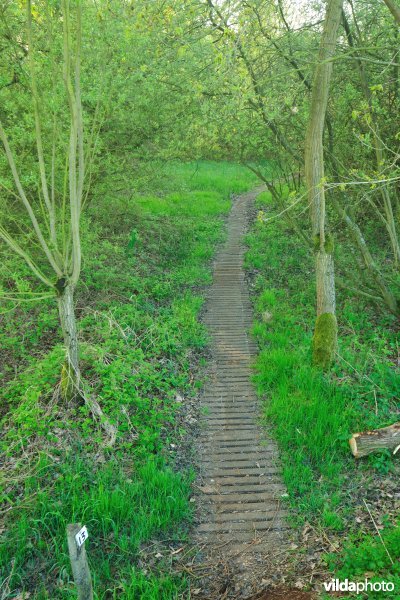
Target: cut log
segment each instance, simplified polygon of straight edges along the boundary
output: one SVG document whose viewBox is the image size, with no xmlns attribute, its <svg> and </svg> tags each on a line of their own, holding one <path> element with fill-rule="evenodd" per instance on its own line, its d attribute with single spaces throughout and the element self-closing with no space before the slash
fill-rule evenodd
<svg viewBox="0 0 400 600">
<path fill-rule="evenodd" d="M 386 427 L 370 431 L 355 433 L 349 441 L 351 450 L 355 458 L 360 458 L 376 451 L 387 449 L 391 450 L 395 455 L 400 447 L 400 422 L 395 423 Z"/>
</svg>

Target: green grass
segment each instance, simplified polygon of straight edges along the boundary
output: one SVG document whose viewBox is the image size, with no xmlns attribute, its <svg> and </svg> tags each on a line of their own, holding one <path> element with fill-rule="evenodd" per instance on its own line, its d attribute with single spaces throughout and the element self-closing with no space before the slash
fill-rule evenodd
<svg viewBox="0 0 400 600">
<path fill-rule="evenodd" d="M 281 218 L 266 222 L 259 218 L 248 238 L 247 266 L 256 270 L 255 289 L 256 321 L 254 325 L 254 334 L 260 345 L 255 377 L 258 392 L 265 402 L 265 418 L 271 423 L 281 451 L 284 477 L 295 522 L 299 525 L 307 521 L 331 531 L 348 532 L 352 511 L 351 497 L 356 498 L 360 495 L 360 476 L 369 469 L 377 469 L 379 474 L 392 470 L 392 459 L 383 454 L 374 456 L 358 465 L 350 454 L 348 440 L 352 432 L 384 425 L 398 419 L 398 400 L 400 389 L 399 369 L 395 366 L 396 348 L 395 318 L 377 314 L 375 310 L 361 301 L 343 293 L 338 295 L 339 345 L 337 362 L 328 376 L 311 366 L 311 344 L 315 313 L 313 257 Z M 259 208 L 269 217 L 281 211 L 273 204 L 268 192 L 259 197 Z M 336 256 L 343 270 L 352 270 L 351 257 L 342 243 L 337 244 Z M 308 227 L 306 220 L 302 225 Z"/>
<path fill-rule="evenodd" d="M 301 513 L 314 515 L 317 510 L 328 521 L 333 521 L 337 527 L 341 524 L 340 514 L 336 518 L 337 502 L 336 495 L 329 493 L 339 488 L 344 467 L 346 441 L 355 418 L 349 398 L 311 366 L 311 342 L 313 319 L 312 266 L 305 249 L 297 246 L 296 240 L 285 235 L 284 225 L 276 221 L 270 226 L 258 223 L 248 240 L 247 264 L 259 270 L 255 283 L 256 309 L 259 318 L 254 326 L 254 333 L 261 347 L 257 363 L 256 383 L 260 394 L 267 399 L 265 417 L 274 424 L 276 435 L 280 443 L 284 469 L 283 473 L 290 497 Z M 304 272 L 307 268 L 310 273 L 310 290 L 304 286 Z M 264 194 L 259 198 L 260 206 L 269 201 L 269 195 Z M 320 485 L 315 489 L 316 479 Z"/>
<path fill-rule="evenodd" d="M 120 173 L 120 192 L 112 193 L 111 179 L 99 180 L 83 223 L 84 263 L 77 299 L 83 375 L 99 401 L 105 414 L 119 429 L 113 449 L 104 448 L 103 432 L 84 406 L 64 406 L 54 392 L 59 377 L 63 354 L 54 300 L 15 305 L 4 300 L 3 328 L 0 334 L 0 346 L 5 348 L 1 365 L 4 415 L 1 425 L 5 433 L 0 446 L 6 461 L 1 497 L 8 509 L 0 554 L 1 578 L 10 576 L 8 599 L 25 590 L 35 599 L 71 599 L 76 597 L 69 568 L 65 532 L 67 522 L 85 522 L 91 535 L 87 545 L 96 598 L 179 598 L 186 593 L 186 578 L 172 574 L 167 560 L 144 571 L 139 562 L 141 548 L 152 540 L 165 539 L 172 545 L 183 539 L 191 514 L 189 499 L 192 475 L 189 469 L 179 473 L 174 466 L 174 450 L 185 439 L 186 429 L 177 417 L 181 406 L 176 397 L 192 397 L 201 384 L 192 371 L 208 341 L 205 329 L 199 321 L 205 286 L 210 283 L 210 259 L 224 235 L 223 218 L 230 208 L 230 194 L 250 189 L 255 179 L 246 170 L 228 163 L 158 164 L 156 182 L 131 193 L 128 173 Z M 10 289 L 23 286 L 27 273 L 15 258 L 7 254 L 2 257 L 2 276 Z"/>
<path fill-rule="evenodd" d="M 351 581 L 362 581 L 366 578 L 373 583 L 382 581 L 394 583 L 394 589 L 391 594 L 387 593 L 368 591 L 368 600 L 379 600 L 383 597 L 391 598 L 391 600 L 400 600 L 400 563 L 397 559 L 400 555 L 400 523 L 397 527 L 389 525 L 381 531 L 382 541 L 376 536 L 364 536 L 362 540 L 356 538 L 348 541 L 339 556 L 333 554 L 328 556 L 328 564 L 331 571 L 342 581 L 347 578 Z"/>
<path fill-rule="evenodd" d="M 70 578 L 68 560 L 64 541 L 66 523 L 82 521 L 87 525 L 90 535 L 87 547 L 93 574 L 95 589 L 116 588 L 126 580 L 132 586 L 131 565 L 135 563 L 141 543 L 166 531 L 172 531 L 169 536 L 177 541 L 182 533 L 182 523 L 189 515 L 188 495 L 190 486 L 189 479 L 173 472 L 162 463 L 149 460 L 128 474 L 124 473 L 118 460 L 109 456 L 104 466 L 96 465 L 93 461 L 84 459 L 80 448 L 73 448 L 57 466 L 43 454 L 39 459 L 36 472 L 25 479 L 24 490 L 27 506 L 24 510 L 20 509 L 18 519 L 9 533 L 6 546 L 0 552 L 1 562 L 7 564 L 10 559 L 10 548 L 13 548 L 14 569 L 16 574 L 13 581 L 15 586 L 25 587 L 24 582 L 29 581 L 29 589 L 36 589 L 38 598 L 58 597 L 63 598 L 74 598 L 76 594 L 68 582 Z M 131 598 L 119 593 L 118 597 Z M 47 482 L 51 476 L 51 485 Z"/>
</svg>

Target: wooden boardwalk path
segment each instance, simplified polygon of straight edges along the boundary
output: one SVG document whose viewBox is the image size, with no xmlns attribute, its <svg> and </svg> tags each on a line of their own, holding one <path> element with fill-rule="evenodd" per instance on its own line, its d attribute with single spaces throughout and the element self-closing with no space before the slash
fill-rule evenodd
<svg viewBox="0 0 400 600">
<path fill-rule="evenodd" d="M 252 564 L 263 562 L 263 556 L 281 549 L 285 542 L 287 531 L 280 499 L 285 490 L 280 477 L 276 446 L 259 423 L 260 407 L 251 380 L 252 371 L 251 366 L 257 348 L 248 331 L 252 322 L 252 310 L 243 265 L 244 251 L 243 237 L 247 229 L 248 211 L 258 193 L 254 191 L 242 195 L 234 201 L 228 220 L 226 242 L 216 257 L 213 282 L 206 304 L 205 322 L 212 337 L 211 373 L 201 398 L 202 413 L 199 446 L 202 495 L 200 501 L 204 508 L 195 539 L 206 555 L 211 556 L 215 553 L 240 563 L 239 571 L 252 570 Z"/>
</svg>

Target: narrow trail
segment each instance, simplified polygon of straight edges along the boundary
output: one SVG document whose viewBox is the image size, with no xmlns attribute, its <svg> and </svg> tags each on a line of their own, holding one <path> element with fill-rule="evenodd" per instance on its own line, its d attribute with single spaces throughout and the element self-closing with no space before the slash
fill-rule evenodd
<svg viewBox="0 0 400 600">
<path fill-rule="evenodd" d="M 276 446 L 260 423 L 260 407 L 251 381 L 252 371 L 251 367 L 257 348 L 249 333 L 252 321 L 252 310 L 243 265 L 245 249 L 243 239 L 247 229 L 249 211 L 259 190 L 254 190 L 239 197 L 234 201 L 227 225 L 227 240 L 215 259 L 213 283 L 207 300 L 204 320 L 212 337 L 212 355 L 210 378 L 201 397 L 201 432 L 198 446 L 201 481 L 201 504 L 203 508 L 196 534 L 196 542 L 202 550 L 203 559 L 218 570 L 217 565 L 229 564 L 229 582 L 224 593 L 211 597 L 232 598 L 240 597 L 240 590 L 250 590 L 267 567 L 269 557 L 283 552 L 288 533 L 280 498 L 285 491 L 280 476 Z"/>
</svg>

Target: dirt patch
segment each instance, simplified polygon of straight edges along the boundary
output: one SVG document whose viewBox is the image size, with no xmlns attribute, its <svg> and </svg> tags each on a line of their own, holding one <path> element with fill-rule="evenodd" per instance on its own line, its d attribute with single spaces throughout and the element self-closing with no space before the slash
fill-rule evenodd
<svg viewBox="0 0 400 600">
<path fill-rule="evenodd" d="M 313 600 L 317 597 L 313 592 L 304 592 L 299 590 L 286 588 L 282 588 L 280 589 L 276 589 L 269 591 L 264 591 L 252 596 L 245 600 Z"/>
</svg>

